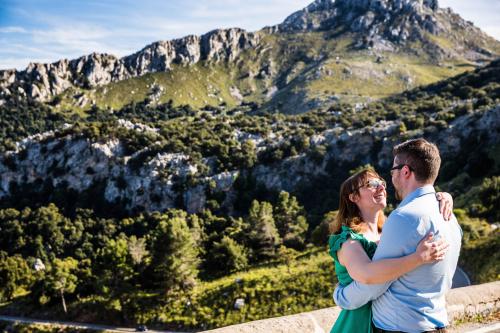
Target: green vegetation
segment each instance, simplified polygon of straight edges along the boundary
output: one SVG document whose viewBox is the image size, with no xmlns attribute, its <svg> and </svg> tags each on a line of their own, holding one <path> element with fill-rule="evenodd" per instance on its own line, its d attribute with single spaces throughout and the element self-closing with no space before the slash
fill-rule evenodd
<svg viewBox="0 0 500 333">
<path fill-rule="evenodd" d="M 150 213 L 121 219 L 97 217 L 91 210 L 77 209 L 73 216 L 67 217 L 54 205 L 19 211 L 11 208 L 0 210 L 0 299 L 6 312 L 22 307 L 21 315 L 44 315 L 47 311 L 69 319 L 89 318 L 93 320 L 132 325 L 138 322 L 154 323 L 167 327 L 211 327 L 331 305 L 332 267 L 324 248 L 298 252 L 283 245 L 304 248 L 307 225 L 303 209 L 294 197 L 282 191 L 274 203 L 254 201 L 247 215 L 238 219 L 214 215 L 208 210 L 196 215 L 190 215 L 180 210 L 170 210 L 164 213 Z M 233 304 L 240 297 L 246 302 L 242 309 L 235 309 Z M 237 272 L 213 281 L 209 277 Z M 279 221 L 280 231 L 275 227 L 275 221 Z"/>
<path fill-rule="evenodd" d="M 464 234 L 463 241 L 464 242 L 460 257 L 460 264 L 469 274 L 474 283 L 482 283 L 500 280 L 500 270 L 499 266 L 500 260 L 500 254 L 498 250 L 500 247 L 500 230 L 494 228 L 484 220 L 476 218 L 471 218 L 466 215 L 465 211 L 460 209 L 455 211 L 458 220 L 459 220 Z M 483 259 L 488 257 L 488 261 Z"/>
<path fill-rule="evenodd" d="M 314 112 L 292 115 L 265 113 L 254 100 L 237 107 L 229 93 L 229 83 L 236 73 L 217 73 L 225 69 L 185 68 L 175 72 L 182 76 L 184 71 L 203 71 L 216 88 L 226 84 L 219 94 L 226 105 L 201 103 L 194 109 L 186 96 L 165 96 L 153 104 L 148 93 L 139 89 L 145 79 L 149 85 L 162 83 L 166 74 L 154 74 L 122 83 L 124 87 L 96 92 L 97 105 L 89 110 L 52 111 L 49 107 L 30 101 L 20 101 L 14 96 L 0 107 L 2 151 L 16 149 L 15 143 L 26 136 L 58 128 L 54 136 L 41 140 L 41 150 L 53 143 L 51 150 L 64 149 L 64 138 L 84 138 L 96 143 L 117 138 L 124 146 L 132 167 L 138 169 L 158 153 L 173 152 L 186 154 L 200 171 L 197 176 L 179 180 L 179 192 L 202 181 L 203 177 L 225 171 L 240 170 L 240 175 L 235 182 L 235 207 L 224 207 L 225 193 L 215 193 L 213 184 L 208 184 L 206 210 L 191 215 L 181 209 L 144 213 L 125 211 L 120 203 L 109 204 L 103 199 L 104 185 L 97 184 L 82 194 L 62 186 L 55 188 L 51 179 L 66 172 L 56 164 L 49 175 L 32 183 L 12 183 L 10 197 L 2 199 L 0 214 L 0 311 L 24 314 L 131 324 L 142 322 L 166 328 L 207 328 L 309 310 L 332 305 L 331 294 L 334 281 L 333 265 L 324 248 L 328 224 L 337 206 L 339 186 L 352 169 L 367 163 L 375 164 L 383 148 L 384 137 L 366 132 L 373 143 L 368 153 L 360 152 L 348 163 L 325 158 L 350 147 L 348 140 L 339 140 L 333 145 L 315 144 L 316 135 L 332 128 L 342 133 L 391 120 L 398 120 L 394 134 L 386 139 L 395 141 L 410 135 L 431 136 L 448 127 L 460 116 L 479 117 L 500 103 L 500 60 L 484 68 L 362 106 L 339 103 L 321 107 Z M 472 132 L 457 139 L 457 158 L 444 158 L 438 187 L 452 193 L 456 199 L 457 214 L 464 230 L 464 243 L 461 264 L 476 282 L 495 280 L 499 277 L 498 234 L 490 225 L 499 222 L 499 143 L 488 145 L 490 135 Z M 273 166 L 287 158 L 302 155 L 313 165 L 325 164 L 324 172 L 306 178 L 290 193 L 267 189 L 256 183 L 253 171 L 259 165 Z M 303 50 L 299 59 L 282 58 L 283 66 L 302 61 L 297 71 L 311 71 L 318 55 Z M 27 151 L 21 149 L 15 153 L 2 154 L 2 162 L 10 172 L 16 172 Z M 199 99 L 206 91 L 205 82 L 188 80 L 175 78 Z M 241 81 L 240 91 L 252 88 L 264 90 L 268 78 Z M 136 131 L 120 125 L 120 119 L 147 125 L 157 131 Z M 300 95 L 300 79 L 290 66 L 291 80 Z M 302 36 L 290 36 L 290 46 L 299 48 Z M 248 62 L 242 71 L 261 69 L 261 65 Z M 324 42 L 319 34 L 307 41 L 317 46 Z M 123 89 L 137 89 L 137 95 L 124 95 Z M 361 68 L 368 60 L 356 58 Z M 388 170 L 380 171 L 388 180 Z M 269 37 L 270 44 L 279 42 Z"/>
<path fill-rule="evenodd" d="M 33 324 L 15 323 L 11 323 L 0 321 L 0 331 L 3 332 L 31 333 L 95 333 L 95 330 L 66 327 L 61 326 L 47 325 Z"/>
</svg>

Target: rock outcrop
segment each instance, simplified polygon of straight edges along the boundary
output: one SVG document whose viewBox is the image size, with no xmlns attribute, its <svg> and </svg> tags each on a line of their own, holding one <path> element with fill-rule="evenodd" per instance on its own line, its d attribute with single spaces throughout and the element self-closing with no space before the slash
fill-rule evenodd
<svg viewBox="0 0 500 333">
<path fill-rule="evenodd" d="M 233 61 L 243 50 L 254 47 L 259 43 L 259 33 L 252 33 L 236 28 L 223 30 L 215 30 L 201 36 L 190 36 L 170 41 L 160 41 L 147 46 L 139 52 L 120 59 L 111 55 L 94 53 L 70 61 L 65 59 L 49 64 L 31 63 L 24 71 L 6 70 L 0 71 L 0 88 L 3 94 L 10 94 L 9 90 L 15 82 L 25 95 L 33 99 L 44 102 L 72 87 L 90 88 L 139 76 L 153 72 L 162 72 L 170 70 L 172 64 L 187 65 L 192 65 L 202 61 L 216 62 L 225 61 Z"/>
<path fill-rule="evenodd" d="M 316 0 L 304 9 L 289 16 L 284 22 L 272 30 L 291 33 L 298 32 L 337 30 L 358 34 L 357 47 L 367 47 L 382 50 L 393 50 L 409 41 L 421 41 L 434 44 L 425 34 L 427 33 L 449 39 L 455 39 L 454 35 L 460 31 L 465 35 L 471 33 L 475 34 L 474 46 L 469 48 L 475 52 L 467 56 L 472 60 L 483 58 L 486 54 L 491 52 L 487 49 L 487 40 L 491 38 L 484 34 L 470 22 L 464 20 L 450 10 L 440 9 L 437 0 Z M 444 50 L 441 45 L 432 52 L 437 52 L 439 56 L 444 56 L 453 50 Z"/>
<path fill-rule="evenodd" d="M 410 31 L 405 30 L 396 35 L 395 30 L 401 30 L 407 23 L 411 23 L 411 27 L 424 29 L 433 33 L 439 33 L 439 27 L 434 17 L 438 9 L 437 0 L 431 1 L 411 0 L 317 0 L 306 8 L 291 15 L 279 26 L 279 30 L 289 32 L 332 29 L 342 26 L 350 27 L 353 32 L 365 31 L 371 34 L 379 34 L 390 31 L 394 41 L 400 41 L 407 38 Z"/>
<path fill-rule="evenodd" d="M 98 142 L 85 138 L 49 132 L 28 138 L 19 143 L 16 151 L 10 151 L 0 159 L 0 199 L 12 195 L 12 188 L 21 188 L 27 186 L 33 190 L 40 190 L 49 182 L 51 188 L 61 187 L 83 193 L 96 185 L 103 189 L 103 199 L 109 203 L 118 203 L 128 210 L 143 209 L 149 211 L 159 211 L 177 207 L 181 201 L 188 212 L 200 212 L 206 205 L 208 191 L 227 193 L 223 205 L 230 211 L 236 197 L 235 181 L 241 170 L 218 173 L 208 157 L 202 161 L 209 173 L 200 174 L 198 166 L 186 155 L 178 153 L 158 153 L 146 159 L 149 147 L 128 155 L 119 139 L 110 139 L 105 142 Z M 391 148 L 401 140 L 399 135 L 400 121 L 380 121 L 377 125 L 357 130 L 349 131 L 337 127 L 315 135 L 310 140 L 310 146 L 322 145 L 328 149 L 320 161 L 306 153 L 269 165 L 258 165 L 249 172 L 257 182 L 269 189 L 293 192 L 302 184 L 311 182 L 318 176 L 327 175 L 329 164 L 339 165 L 357 162 L 362 165 L 369 163 L 382 170 L 389 168 L 392 161 Z M 471 136 L 483 137 L 487 146 L 497 144 L 500 140 L 498 132 L 490 129 L 500 127 L 500 106 L 490 110 L 468 114 L 457 118 L 444 130 L 429 128 L 425 129 L 427 137 L 438 144 L 444 159 L 458 154 L 463 143 Z M 259 151 L 266 148 L 266 142 L 260 137 L 235 130 L 234 137 L 241 143 L 251 139 Z M 119 125 L 134 131 L 156 131 L 151 127 L 120 120 Z M 405 133 L 407 137 L 421 137 L 424 133 L 423 129 Z M 195 185 L 190 185 L 189 179 L 196 179 Z M 274 143 L 284 138 L 274 138 Z"/>
</svg>

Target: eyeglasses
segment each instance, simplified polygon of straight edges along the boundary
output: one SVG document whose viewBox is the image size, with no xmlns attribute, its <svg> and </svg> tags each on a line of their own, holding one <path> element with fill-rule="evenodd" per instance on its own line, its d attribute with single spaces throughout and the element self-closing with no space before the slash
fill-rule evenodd
<svg viewBox="0 0 500 333">
<path fill-rule="evenodd" d="M 393 173 L 391 172 L 395 170 L 399 170 L 401 169 L 405 166 L 407 166 L 410 171 L 414 171 L 413 170 L 408 164 L 400 164 L 395 166 L 390 169 L 391 174 Z"/>
<path fill-rule="evenodd" d="M 373 189 L 378 189 L 379 186 L 384 186 L 382 187 L 386 188 L 386 183 L 384 180 L 380 179 L 371 179 L 361 186 L 356 189 L 359 189 L 365 187 Z"/>
</svg>

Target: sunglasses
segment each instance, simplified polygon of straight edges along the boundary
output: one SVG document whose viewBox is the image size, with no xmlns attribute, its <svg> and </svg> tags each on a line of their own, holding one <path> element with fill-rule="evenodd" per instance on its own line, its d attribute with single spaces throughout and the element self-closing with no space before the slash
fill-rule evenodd
<svg viewBox="0 0 500 333">
<path fill-rule="evenodd" d="M 371 179 L 361 186 L 357 188 L 359 189 L 363 187 L 365 187 L 373 189 L 378 189 L 379 186 L 384 186 L 382 187 L 386 188 L 386 183 L 384 180 L 380 179 Z"/>
<path fill-rule="evenodd" d="M 405 166 L 407 166 L 410 171 L 413 171 L 412 167 L 407 164 L 400 164 L 395 166 L 390 169 L 391 174 L 393 173 L 391 172 L 395 170 L 399 170 L 401 169 Z"/>
</svg>

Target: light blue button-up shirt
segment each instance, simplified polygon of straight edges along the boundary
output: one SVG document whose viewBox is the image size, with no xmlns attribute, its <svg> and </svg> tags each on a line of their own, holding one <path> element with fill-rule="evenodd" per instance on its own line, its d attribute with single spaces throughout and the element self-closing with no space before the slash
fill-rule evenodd
<svg viewBox="0 0 500 333">
<path fill-rule="evenodd" d="M 344 287 L 339 285 L 334 292 L 335 303 L 345 309 L 355 309 L 372 300 L 373 322 L 376 327 L 391 331 L 402 331 L 410 333 L 417 333 L 447 326 L 448 322 L 445 304 L 445 292 L 451 288 L 452 280 L 457 264 L 461 243 L 462 232 L 455 217 L 449 221 L 445 221 L 439 211 L 439 202 L 436 200 L 434 186 L 426 185 L 409 194 L 391 214 L 384 225 L 380 242 L 372 260 L 401 257 L 415 252 L 418 244 L 422 238 L 432 231 L 438 237 L 444 237 L 450 245 L 444 260 L 436 263 L 423 265 L 393 281 L 382 284 L 366 285 L 355 281 Z"/>
</svg>

